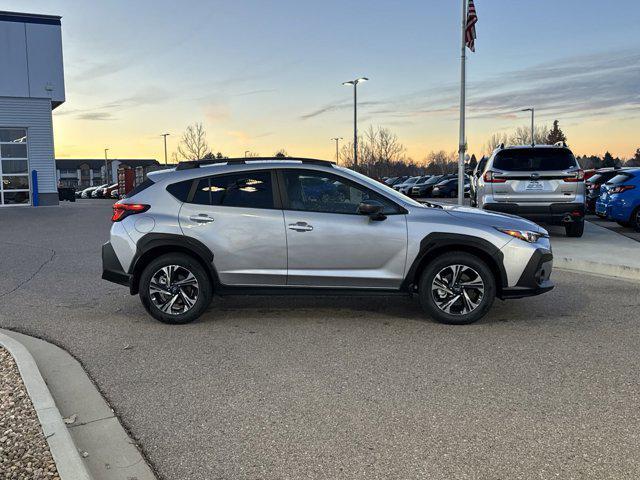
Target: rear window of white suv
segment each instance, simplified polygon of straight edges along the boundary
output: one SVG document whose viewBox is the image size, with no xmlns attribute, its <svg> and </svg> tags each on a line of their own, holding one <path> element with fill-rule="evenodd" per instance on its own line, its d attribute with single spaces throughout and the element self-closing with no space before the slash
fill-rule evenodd
<svg viewBox="0 0 640 480">
<path fill-rule="evenodd" d="M 577 166 L 576 160 L 570 150 L 562 148 L 524 148 L 522 149 L 511 149 L 498 152 L 495 157 L 493 163 L 494 168 L 505 171 L 547 171 L 566 170 Z"/>
</svg>

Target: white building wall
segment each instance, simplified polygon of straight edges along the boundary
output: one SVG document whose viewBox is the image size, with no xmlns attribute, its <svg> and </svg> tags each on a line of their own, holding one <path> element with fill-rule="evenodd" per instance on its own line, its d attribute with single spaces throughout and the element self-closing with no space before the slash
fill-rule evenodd
<svg viewBox="0 0 640 480">
<path fill-rule="evenodd" d="M 57 193 L 56 170 L 54 156 L 53 134 L 51 100 L 47 98 L 22 98 L 0 97 L 0 127 L 20 127 L 27 128 L 27 134 L 29 165 L 29 173 L 35 169 L 38 173 L 38 187 L 39 193 Z"/>
</svg>

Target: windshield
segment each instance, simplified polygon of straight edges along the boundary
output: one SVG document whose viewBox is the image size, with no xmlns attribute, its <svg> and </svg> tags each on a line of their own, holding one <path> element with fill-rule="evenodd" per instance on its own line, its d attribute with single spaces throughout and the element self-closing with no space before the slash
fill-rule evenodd
<svg viewBox="0 0 640 480">
<path fill-rule="evenodd" d="M 341 170 L 359 180 L 366 185 L 383 192 L 388 196 L 392 198 L 414 206 L 423 207 L 425 206 L 420 203 L 384 184 L 375 181 L 369 177 L 344 167 L 333 167 L 339 170 Z"/>
<path fill-rule="evenodd" d="M 565 170 L 576 167 L 576 161 L 572 153 L 568 149 L 560 148 L 519 148 L 500 151 L 496 155 L 493 162 L 493 167 L 500 170 L 509 171 L 546 171 Z"/>
<path fill-rule="evenodd" d="M 602 174 L 595 174 L 587 180 L 587 183 L 598 184 L 603 182 L 602 177 L 603 177 Z"/>
<path fill-rule="evenodd" d="M 429 185 L 438 183 L 441 181 L 441 177 L 439 176 L 435 176 L 437 177 L 432 177 L 425 183 L 428 184 L 430 184 Z"/>
</svg>

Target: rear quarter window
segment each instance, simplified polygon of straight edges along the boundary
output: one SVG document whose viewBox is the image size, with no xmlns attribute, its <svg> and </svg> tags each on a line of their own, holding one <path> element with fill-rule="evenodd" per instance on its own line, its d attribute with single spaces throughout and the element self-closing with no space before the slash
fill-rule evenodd
<svg viewBox="0 0 640 480">
<path fill-rule="evenodd" d="M 123 197 L 126 198 L 130 198 L 138 194 L 149 187 L 155 183 L 150 179 L 148 178 L 145 180 L 128 193 Z"/>
<path fill-rule="evenodd" d="M 635 177 L 634 176 L 634 175 L 630 173 L 620 173 L 612 178 L 606 183 L 609 184 L 616 184 L 623 183 Z"/>
<path fill-rule="evenodd" d="M 574 156 L 568 149 L 560 148 L 527 148 L 523 149 L 504 150 L 497 153 L 493 163 L 493 167 L 500 170 L 509 171 L 546 171 L 565 170 L 576 167 L 577 163 Z"/>
</svg>

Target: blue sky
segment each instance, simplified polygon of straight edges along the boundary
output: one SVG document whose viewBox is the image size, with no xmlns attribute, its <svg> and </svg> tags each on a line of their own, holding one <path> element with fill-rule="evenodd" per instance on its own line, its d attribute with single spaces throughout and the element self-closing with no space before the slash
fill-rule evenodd
<svg viewBox="0 0 640 480">
<path fill-rule="evenodd" d="M 460 2 L 439 0 L 369 1 L 254 0 L 185 2 L 112 0 L 108 2 L 11 0 L 0 2 L 0 9 L 62 15 L 67 93 L 67 102 L 55 111 L 56 147 L 58 157 L 99 157 L 104 146 L 119 157 L 162 157 L 160 132 L 170 132 L 170 151 L 188 123 L 204 122 L 212 149 L 239 156 L 247 149 L 267 156 L 284 147 L 290 154 L 329 157 L 333 150 L 331 136 L 351 137 L 351 91 L 340 83 L 363 74 L 372 79 L 359 89 L 361 125 L 387 126 L 397 133 L 413 158 L 421 159 L 431 150 L 455 151 L 457 143 L 457 91 L 459 79 Z M 468 139 L 470 151 L 481 153 L 490 134 L 527 124 L 526 114 L 517 113 L 520 108 L 536 105 L 541 123 L 549 124 L 557 117 L 576 153 L 602 153 L 606 148 L 620 156 L 631 156 L 640 143 L 640 37 L 637 33 L 640 15 L 637 2 L 581 0 L 475 0 L 479 16 L 477 52 L 470 55 L 468 65 Z"/>
</svg>

